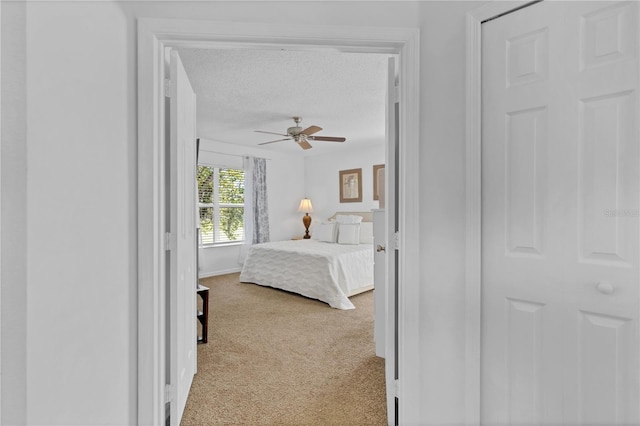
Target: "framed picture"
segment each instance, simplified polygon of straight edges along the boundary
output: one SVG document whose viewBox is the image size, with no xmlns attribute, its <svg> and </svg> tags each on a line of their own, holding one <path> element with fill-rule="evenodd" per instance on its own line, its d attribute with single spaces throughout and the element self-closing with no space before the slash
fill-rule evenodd
<svg viewBox="0 0 640 426">
<path fill-rule="evenodd" d="M 373 200 L 378 200 L 380 199 L 379 195 L 378 184 L 378 172 L 380 169 L 384 169 L 385 165 L 384 164 L 381 164 L 377 165 L 373 165 Z"/>
<path fill-rule="evenodd" d="M 346 170 L 339 171 L 340 193 L 340 203 L 355 202 L 362 202 L 362 168 Z"/>
</svg>

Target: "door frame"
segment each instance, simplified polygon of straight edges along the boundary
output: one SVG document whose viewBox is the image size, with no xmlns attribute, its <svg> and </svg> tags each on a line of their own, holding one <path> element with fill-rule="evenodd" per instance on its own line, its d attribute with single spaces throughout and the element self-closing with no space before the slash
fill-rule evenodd
<svg viewBox="0 0 640 426">
<path fill-rule="evenodd" d="M 419 61 L 419 30 L 415 28 L 387 28 L 299 25 L 282 25 L 194 20 L 139 18 L 138 23 L 138 62 L 137 66 L 138 106 L 138 330 L 137 374 L 138 392 L 137 408 L 139 424 L 164 424 L 165 374 L 165 267 L 165 166 L 164 143 L 165 129 L 164 106 L 164 81 L 167 74 L 166 49 L 172 47 L 198 47 L 314 50 L 333 49 L 339 52 L 396 54 L 400 57 L 400 134 L 399 183 L 400 191 L 398 195 L 400 222 L 399 249 L 402 254 L 398 266 L 401 285 L 398 304 L 399 348 L 399 379 L 400 411 L 406 420 L 418 419 L 420 386 L 419 363 L 420 354 L 419 323 L 419 198 L 414 196 L 419 190 Z"/>
<path fill-rule="evenodd" d="M 480 425 L 481 415 L 481 300 L 481 256 L 482 192 L 481 188 L 482 166 L 481 152 L 482 134 L 481 74 L 482 48 L 482 23 L 536 3 L 542 0 L 523 0 L 519 1 L 493 1 L 467 13 L 466 22 L 466 195 L 465 304 L 465 425 Z"/>
</svg>

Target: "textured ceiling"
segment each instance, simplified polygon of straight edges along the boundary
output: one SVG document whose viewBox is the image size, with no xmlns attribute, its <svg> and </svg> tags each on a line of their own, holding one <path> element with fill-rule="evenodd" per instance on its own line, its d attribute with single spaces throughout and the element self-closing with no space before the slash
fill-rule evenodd
<svg viewBox="0 0 640 426">
<path fill-rule="evenodd" d="M 264 148 L 270 150 L 308 155 L 322 154 L 338 150 L 383 143 L 385 135 L 385 98 L 387 79 L 387 55 L 346 53 L 330 51 L 296 51 L 240 49 L 178 49 L 197 96 L 197 130 L 200 138 L 233 144 Z M 282 138 L 274 135 L 253 132 L 259 130 L 285 134 L 288 127 L 294 126 L 293 116 L 302 116 L 301 128 L 316 125 L 323 128 L 316 136 L 339 136 L 348 139 L 343 143 L 310 141 L 314 148 L 304 151 L 291 140 L 260 146 L 258 143 Z"/>
</svg>

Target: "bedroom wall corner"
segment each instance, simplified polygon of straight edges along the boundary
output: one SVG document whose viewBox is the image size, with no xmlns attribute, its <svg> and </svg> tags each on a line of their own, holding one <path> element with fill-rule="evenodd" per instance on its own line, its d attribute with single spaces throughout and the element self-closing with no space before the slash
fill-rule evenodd
<svg viewBox="0 0 640 426">
<path fill-rule="evenodd" d="M 360 148 L 342 151 L 337 155 L 333 153 L 305 157 L 305 192 L 312 201 L 314 209 L 311 231 L 314 225 L 320 223 L 338 211 L 368 211 L 379 208 L 379 202 L 373 199 L 373 165 L 385 164 L 385 146 L 384 141 L 372 141 L 372 143 Z M 339 170 L 362 168 L 362 202 L 340 203 L 339 188 Z"/>
</svg>

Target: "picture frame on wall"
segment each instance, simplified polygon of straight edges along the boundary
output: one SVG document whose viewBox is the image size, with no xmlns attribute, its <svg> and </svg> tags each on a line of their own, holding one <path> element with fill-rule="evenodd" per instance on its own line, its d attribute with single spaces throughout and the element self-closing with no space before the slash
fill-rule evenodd
<svg viewBox="0 0 640 426">
<path fill-rule="evenodd" d="M 379 181 L 378 177 L 379 175 L 379 170 L 384 169 L 386 165 L 382 164 L 377 164 L 379 165 L 373 165 L 373 200 L 380 200 L 380 194 L 378 186 Z"/>
<path fill-rule="evenodd" d="M 357 202 L 362 202 L 362 168 L 352 169 L 339 171 L 339 179 L 340 185 L 339 189 L 340 193 L 340 203 Z"/>
</svg>

